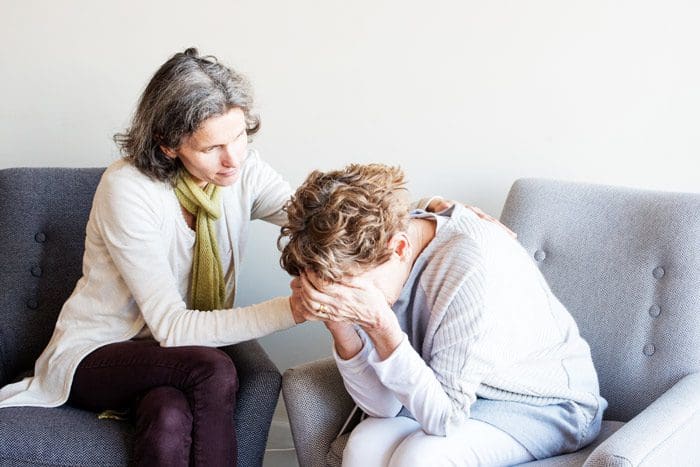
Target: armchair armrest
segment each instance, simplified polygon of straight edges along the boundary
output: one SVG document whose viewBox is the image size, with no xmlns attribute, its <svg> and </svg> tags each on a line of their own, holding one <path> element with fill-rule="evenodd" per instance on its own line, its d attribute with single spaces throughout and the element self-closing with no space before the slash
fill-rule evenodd
<svg viewBox="0 0 700 467">
<path fill-rule="evenodd" d="M 303 467 L 323 467 L 332 442 L 339 432 L 354 406 L 354 402 L 346 391 L 340 374 L 332 357 L 304 364 L 287 370 L 283 376 L 282 391 L 289 416 L 291 429 L 299 464 Z"/>
<path fill-rule="evenodd" d="M 239 382 L 239 386 L 234 416 L 238 441 L 238 465 L 253 466 L 258 466 L 262 464 L 271 423 L 279 397 L 281 382 L 281 374 L 260 344 L 256 340 L 252 340 L 220 348 L 231 357 L 236 367 Z"/>
<path fill-rule="evenodd" d="M 696 465 L 698 456 L 697 434 L 700 430 L 700 373 L 694 373 L 684 377 L 665 393 L 596 448 L 587 459 L 584 466 L 592 466 Z"/>
</svg>

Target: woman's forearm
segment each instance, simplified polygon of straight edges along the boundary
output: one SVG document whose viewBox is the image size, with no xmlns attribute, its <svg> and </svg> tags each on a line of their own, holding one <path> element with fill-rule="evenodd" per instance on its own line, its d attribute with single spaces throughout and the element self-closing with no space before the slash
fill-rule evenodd
<svg viewBox="0 0 700 467">
<path fill-rule="evenodd" d="M 370 339 L 365 335 L 362 339 L 350 324 L 350 329 L 360 343 L 360 348 L 352 357 L 345 359 L 340 356 L 336 344 L 334 355 L 337 366 L 343 378 L 344 386 L 357 405 L 368 415 L 376 417 L 394 417 L 401 409 L 402 405 L 395 396 L 393 392 L 384 386 L 367 360 L 370 353 L 373 349 Z"/>
<path fill-rule="evenodd" d="M 457 407 L 457 402 L 451 400 L 432 370 L 409 344 L 407 337 L 404 337 L 398 348 L 386 359 L 380 360 L 378 354 L 368 355 L 368 361 L 382 385 L 393 393 L 396 398 L 417 420 L 425 432 L 431 435 L 445 436 L 453 426 L 460 423 L 469 413 L 468 406 L 461 409 Z"/>
<path fill-rule="evenodd" d="M 326 322 L 326 328 L 330 331 L 333 338 L 335 351 L 341 359 L 348 360 L 352 358 L 362 350 L 363 342 L 355 330 L 352 324 L 341 322 Z"/>
<path fill-rule="evenodd" d="M 373 344 L 377 354 L 381 360 L 387 359 L 399 346 L 403 338 L 403 333 L 394 315 L 393 314 L 386 319 L 381 320 L 377 326 L 373 327 L 363 327 Z"/>
</svg>

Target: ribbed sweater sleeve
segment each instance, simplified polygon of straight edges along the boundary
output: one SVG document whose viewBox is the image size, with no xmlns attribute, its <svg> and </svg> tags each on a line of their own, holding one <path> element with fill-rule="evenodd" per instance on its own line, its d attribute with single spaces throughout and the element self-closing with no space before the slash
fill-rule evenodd
<svg viewBox="0 0 700 467">
<path fill-rule="evenodd" d="M 478 342 L 484 319 L 484 275 L 476 249 L 457 249 L 459 255 L 471 255 L 467 264 L 472 265 L 465 274 L 448 276 L 442 283 L 440 293 L 448 302 L 433 341 L 429 366 L 411 345 L 406 337 L 389 358 L 381 361 L 375 352 L 370 354 L 368 359 L 384 386 L 392 390 L 398 399 L 417 420 L 427 434 L 445 436 L 469 416 L 469 408 L 476 398 L 476 390 L 483 376 L 488 370 L 488 363 L 480 361 L 473 351 Z"/>
</svg>

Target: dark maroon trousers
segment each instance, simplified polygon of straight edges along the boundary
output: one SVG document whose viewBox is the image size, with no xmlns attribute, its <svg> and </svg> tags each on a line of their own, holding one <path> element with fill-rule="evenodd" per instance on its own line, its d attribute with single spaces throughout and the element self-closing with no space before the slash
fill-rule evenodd
<svg viewBox="0 0 700 467">
<path fill-rule="evenodd" d="M 237 446 L 233 418 L 238 382 L 235 366 L 227 354 L 216 348 L 193 346 L 163 348 L 154 340 L 135 340 L 106 345 L 89 354 L 80 364 L 75 374 L 68 403 L 73 406 L 97 412 L 109 409 L 131 408 L 133 412 L 136 428 L 133 457 L 135 465 L 152 466 L 185 466 L 230 467 L 236 465 Z"/>
</svg>

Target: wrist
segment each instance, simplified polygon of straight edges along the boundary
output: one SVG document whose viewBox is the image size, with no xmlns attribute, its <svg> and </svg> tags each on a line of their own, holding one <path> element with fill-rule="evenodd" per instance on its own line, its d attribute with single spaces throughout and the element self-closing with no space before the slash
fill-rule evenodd
<svg viewBox="0 0 700 467">
<path fill-rule="evenodd" d="M 404 334 L 399 325 L 392 311 L 391 316 L 387 316 L 379 322 L 376 326 L 363 328 L 372 341 L 377 352 L 381 360 L 387 359 L 401 343 Z"/>
<path fill-rule="evenodd" d="M 288 302 L 290 310 L 291 313 L 294 321 L 297 325 L 305 322 L 306 320 L 302 313 L 301 314 L 297 308 L 295 308 L 295 301 L 293 296 L 289 296 L 288 298 Z"/>
<path fill-rule="evenodd" d="M 363 347 L 363 342 L 351 324 L 345 323 L 336 323 L 329 326 L 329 323 L 325 323 L 333 338 L 334 347 L 337 355 L 344 360 L 349 360 L 359 353 Z"/>
<path fill-rule="evenodd" d="M 363 329 L 367 332 L 368 335 L 385 336 L 402 332 L 398 323 L 396 316 L 391 308 L 387 304 L 385 308 L 376 318 L 371 324 L 362 325 Z"/>
</svg>

